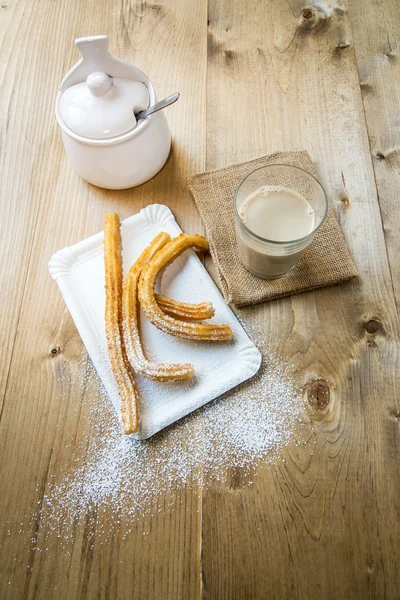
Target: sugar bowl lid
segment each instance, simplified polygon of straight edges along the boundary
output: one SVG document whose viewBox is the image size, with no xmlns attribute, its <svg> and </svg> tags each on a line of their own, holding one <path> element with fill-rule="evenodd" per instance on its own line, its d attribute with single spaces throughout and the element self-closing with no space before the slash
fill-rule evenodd
<svg viewBox="0 0 400 600">
<path fill-rule="evenodd" d="M 114 137 L 132 130 L 136 125 L 135 113 L 148 107 L 149 103 L 149 91 L 145 84 L 139 81 L 120 77 L 112 77 L 102 71 L 94 71 L 88 75 L 86 80 L 67 88 L 62 94 L 60 101 L 60 114 L 65 124 L 74 132 L 81 136 L 96 139 L 105 139 Z"/>
</svg>

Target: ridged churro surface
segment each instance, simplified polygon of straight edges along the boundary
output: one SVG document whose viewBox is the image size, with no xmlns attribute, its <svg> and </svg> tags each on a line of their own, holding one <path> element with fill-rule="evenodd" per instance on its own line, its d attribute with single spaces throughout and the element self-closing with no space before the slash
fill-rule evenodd
<svg viewBox="0 0 400 600">
<path fill-rule="evenodd" d="M 122 330 L 128 358 L 134 370 L 148 377 L 161 381 L 174 381 L 190 379 L 194 373 L 194 367 L 190 364 L 168 364 L 151 362 L 144 357 L 140 336 L 138 296 L 138 282 L 143 268 L 151 258 L 155 254 L 170 241 L 170 236 L 163 232 L 156 236 L 135 262 L 130 269 L 124 283 L 122 308 L 123 322 Z M 192 309 L 193 305 L 187 305 L 162 297 L 167 307 L 180 306 L 186 306 L 186 310 L 195 313 L 196 309 Z"/>
<path fill-rule="evenodd" d="M 227 325 L 195 323 L 177 319 L 167 314 L 158 306 L 154 292 L 154 286 L 156 278 L 161 269 L 169 264 L 189 248 L 194 248 L 205 251 L 209 249 L 208 242 L 204 237 L 194 234 L 180 234 L 160 249 L 151 259 L 143 269 L 139 283 L 139 298 L 141 306 L 147 318 L 159 329 L 174 336 L 190 339 L 212 341 L 226 341 L 232 338 L 231 328 Z"/>
<path fill-rule="evenodd" d="M 200 320 L 212 318 L 215 313 L 212 303 L 208 302 L 204 302 L 197 304 L 192 304 L 178 301 L 155 293 L 155 298 L 159 307 L 168 315 L 179 319 L 196 320 Z"/>
<path fill-rule="evenodd" d="M 119 216 L 114 213 L 108 213 L 105 218 L 104 239 L 105 291 L 106 298 L 105 307 L 105 326 L 108 351 L 111 367 L 119 389 L 122 427 L 125 434 L 131 434 L 137 431 L 139 426 L 138 403 L 137 393 L 123 343 L 121 327 L 122 323 L 122 275 L 120 241 L 120 223 Z"/>
</svg>

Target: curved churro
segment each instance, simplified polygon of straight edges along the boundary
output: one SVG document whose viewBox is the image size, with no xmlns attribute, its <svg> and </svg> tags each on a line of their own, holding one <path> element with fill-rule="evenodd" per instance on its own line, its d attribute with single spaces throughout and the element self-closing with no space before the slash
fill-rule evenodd
<svg viewBox="0 0 400 600">
<path fill-rule="evenodd" d="M 154 291 L 155 280 L 161 269 L 170 263 L 187 249 L 192 247 L 202 250 L 208 250 L 208 242 L 204 237 L 194 234 L 180 234 L 158 251 L 143 269 L 139 283 L 139 298 L 141 306 L 147 318 L 159 329 L 174 336 L 197 340 L 220 341 L 230 340 L 232 336 L 231 328 L 227 325 L 193 323 L 176 319 L 164 313 L 158 305 L 155 298 Z"/>
<path fill-rule="evenodd" d="M 156 253 L 170 241 L 170 236 L 166 233 L 162 232 L 156 236 L 150 244 L 142 253 L 132 266 L 125 280 L 123 291 L 122 314 L 122 329 L 127 355 L 132 366 L 135 371 L 154 379 L 161 381 L 172 381 L 185 380 L 191 378 L 194 373 L 194 367 L 190 364 L 169 364 L 155 363 L 147 360 L 144 355 L 140 338 L 138 300 L 137 296 L 138 292 L 138 282 L 143 268 L 155 253 Z"/>
<path fill-rule="evenodd" d="M 104 241 L 105 287 L 106 300 L 105 305 L 105 326 L 108 352 L 112 370 L 119 389 L 122 427 L 125 434 L 130 434 L 136 432 L 139 426 L 138 403 L 138 396 L 128 362 L 123 342 L 121 329 L 122 279 L 121 257 L 119 241 L 120 233 L 120 223 L 119 216 L 114 213 L 108 213 L 105 218 Z"/>
<path fill-rule="evenodd" d="M 177 301 L 162 295 L 155 294 L 155 298 L 159 307 L 168 315 L 177 318 L 192 320 L 200 320 L 212 318 L 215 313 L 212 303 L 208 302 L 204 302 L 197 304 L 186 303 Z"/>
</svg>

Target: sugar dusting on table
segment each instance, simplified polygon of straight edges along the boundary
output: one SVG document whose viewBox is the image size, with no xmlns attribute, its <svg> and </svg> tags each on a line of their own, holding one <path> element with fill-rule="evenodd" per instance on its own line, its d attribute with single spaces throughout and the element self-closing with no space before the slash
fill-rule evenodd
<svg viewBox="0 0 400 600">
<path fill-rule="evenodd" d="M 75 522 L 105 512 L 118 523 L 126 519 L 130 520 L 157 512 L 160 499 L 173 496 L 186 485 L 200 492 L 218 481 L 226 481 L 232 468 L 239 468 L 247 485 L 253 484 L 256 465 L 271 465 L 283 459 L 282 450 L 290 443 L 301 443 L 302 430 L 310 432 L 301 391 L 297 389 L 294 377 L 295 365 L 272 354 L 264 355 L 259 373 L 251 379 L 148 440 L 140 441 L 125 437 L 110 402 L 87 356 L 82 357 L 87 367 L 79 370 L 83 374 L 78 382 L 66 381 L 62 375 L 59 379 L 59 386 L 75 386 L 77 398 L 82 396 L 91 424 L 91 433 L 87 435 L 85 450 L 77 449 L 68 468 L 58 481 L 48 487 L 40 509 L 40 517 L 48 532 L 60 531 Z M 255 343 L 262 347 L 262 330 L 245 325 Z"/>
</svg>

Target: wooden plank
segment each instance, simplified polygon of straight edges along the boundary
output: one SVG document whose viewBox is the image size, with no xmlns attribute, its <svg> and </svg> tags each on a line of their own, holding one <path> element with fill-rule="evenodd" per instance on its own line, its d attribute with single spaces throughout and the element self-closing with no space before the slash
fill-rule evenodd
<svg viewBox="0 0 400 600">
<path fill-rule="evenodd" d="M 306 148 L 315 159 L 358 268 L 360 278 L 339 287 L 315 291 L 240 312 L 246 317 L 265 326 L 265 347 L 283 357 L 293 357 L 300 366 L 299 382 L 302 386 L 315 378 L 323 378 L 330 391 L 331 416 L 314 423 L 315 434 L 304 447 L 287 449 L 284 461 L 269 469 L 260 467 L 252 487 L 237 487 L 235 476 L 227 485 L 216 486 L 203 496 L 203 580 L 207 598 L 395 598 L 398 594 L 399 525 L 398 512 L 398 407 L 395 402 L 399 368 L 398 324 L 390 270 L 388 264 L 346 4 L 337 1 L 304 3 L 299 1 L 235 2 L 210 0 L 209 7 L 209 30 L 207 86 L 207 168 L 214 168 L 277 150 Z"/>
<path fill-rule="evenodd" d="M 373 164 L 385 236 L 386 246 L 397 303 L 400 298 L 400 263 L 398 259 L 400 248 L 400 241 L 397 234 L 400 212 L 398 200 L 398 192 L 400 188 L 400 126 L 395 107 L 399 105 L 400 99 L 400 4 L 394 0 L 385 0 L 381 2 L 349 1 L 349 9 L 354 39 L 361 89 Z"/>
<path fill-rule="evenodd" d="M 55 64 L 52 56 L 43 64 L 44 70 L 38 73 L 34 60 L 44 59 L 40 48 L 32 55 L 31 46 L 36 35 L 41 36 L 47 24 L 46 16 L 40 22 L 35 19 L 36 8 L 34 4 L 22 1 L 8 5 L 6 2 L 0 13 L 0 49 L 2 58 L 0 68 L 1 94 L 1 170 L 0 193 L 2 200 L 2 235 L 0 241 L 0 251 L 3 258 L 0 267 L 0 280 L 5 283 L 0 286 L 0 306 L 9 308 L 0 312 L 0 329 L 1 333 L 0 360 L 2 367 L 2 376 L 0 380 L 0 408 L 3 401 L 25 285 L 35 226 L 37 203 L 29 201 L 34 193 L 39 199 L 41 187 L 47 182 L 38 180 L 34 166 L 35 158 L 40 150 L 40 140 L 38 133 L 42 126 L 47 127 L 54 122 L 52 111 L 42 115 L 40 121 L 31 117 L 37 111 L 45 92 L 53 98 L 57 87 L 56 82 L 60 70 Z M 17 34 L 20 38 L 17 47 L 13 43 Z M 46 78 L 51 72 L 52 76 L 48 86 Z M 32 25 L 36 21 L 37 30 L 32 32 Z M 23 153 L 25 158 L 21 165 L 20 157 Z M 16 101 L 16 88 L 20 92 Z M 53 145 L 49 139 L 49 149 Z M 35 94 L 30 93 L 34 86 Z"/>
<path fill-rule="evenodd" d="M 2 128 L 2 194 L 5 204 L 2 215 L 1 318 L 5 326 L 1 341 L 4 403 L 1 421 L 2 541 L 1 598 L 196 598 L 200 590 L 199 556 L 200 534 L 197 491 L 184 490 L 175 498 L 175 513 L 165 511 L 151 519 L 128 523 L 131 533 L 124 538 L 124 526 L 116 528 L 108 540 L 91 539 L 91 523 L 73 523 L 74 542 L 66 552 L 53 536 L 40 552 L 34 550 L 36 540 L 45 541 L 47 531 L 30 513 L 40 504 L 51 482 L 71 467 L 72 452 L 82 444 L 85 455 L 88 436 L 99 435 L 90 429 L 87 411 L 93 391 L 82 389 L 80 396 L 57 383 L 57 378 L 82 379 L 84 366 L 77 361 L 83 348 L 56 286 L 46 270 L 52 252 L 103 229 L 103 217 L 108 210 L 117 210 L 123 218 L 155 201 L 168 204 L 187 231 L 201 230 L 200 218 L 186 192 L 186 176 L 204 168 L 205 140 L 206 1 L 190 5 L 183 0 L 144 3 L 63 1 L 55 3 L 43 0 L 33 3 L 16 0 L 1 12 L 3 35 L 3 117 L 8 110 L 8 128 Z M 166 167 L 157 178 L 135 190 L 110 192 L 87 185 L 73 172 L 64 153 L 53 110 L 56 91 L 64 73 L 79 58 L 73 44 L 74 37 L 104 32 L 110 34 L 110 51 L 137 64 L 150 75 L 160 98 L 177 90 L 181 92 L 180 103 L 169 110 L 168 117 L 174 140 L 174 149 Z M 113 506 L 96 520 L 107 525 Z M 60 349 L 54 357 L 50 352 L 52 348 Z"/>
</svg>

